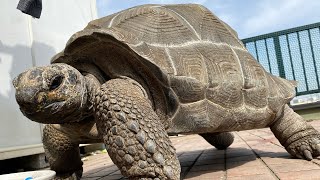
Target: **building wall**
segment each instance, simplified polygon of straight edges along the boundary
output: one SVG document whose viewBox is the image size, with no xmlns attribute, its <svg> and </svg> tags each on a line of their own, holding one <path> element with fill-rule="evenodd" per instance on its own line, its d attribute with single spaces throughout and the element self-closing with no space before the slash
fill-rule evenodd
<svg viewBox="0 0 320 180">
<path fill-rule="evenodd" d="M 33 66 L 48 65 L 51 57 L 62 50 L 70 36 L 74 33 L 84 28 L 88 22 L 97 17 L 95 0 L 87 0 L 67 1 L 63 0 L 43 1 L 43 7 L 40 19 L 35 19 L 27 15 L 16 9 L 19 0 L 2 0 L 0 8 L 0 102 L 0 160 L 15 157 L 39 153 L 43 152 L 41 141 L 42 128 L 43 126 L 24 117 L 20 111 L 14 96 L 15 92 L 11 82 L 14 77 L 25 70 Z"/>
</svg>

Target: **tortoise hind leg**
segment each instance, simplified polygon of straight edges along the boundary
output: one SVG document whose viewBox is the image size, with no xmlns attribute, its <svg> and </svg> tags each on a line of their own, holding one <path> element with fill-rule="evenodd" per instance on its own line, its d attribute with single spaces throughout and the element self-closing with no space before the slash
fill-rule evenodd
<svg viewBox="0 0 320 180">
<path fill-rule="evenodd" d="M 201 136 L 209 143 L 218 149 L 221 150 L 227 149 L 233 142 L 234 140 L 234 135 L 230 132 L 224 132 L 220 133 L 210 133 L 198 134 Z"/>
<path fill-rule="evenodd" d="M 283 116 L 274 122 L 270 127 L 272 131 L 281 144 L 282 144 L 291 155 L 303 159 L 312 160 L 312 158 L 320 155 L 320 136 L 319 132 L 306 122 L 301 116 L 296 113 L 287 105 L 285 105 L 284 110 Z"/>
<path fill-rule="evenodd" d="M 97 127 L 102 136 L 107 148 L 108 153 L 113 161 L 118 167 L 123 175 L 133 179 L 155 178 L 158 179 L 173 179 L 178 180 L 180 175 L 180 166 L 174 149 L 165 130 L 161 121 L 152 108 L 151 104 L 144 95 L 140 88 L 134 84 L 132 80 L 126 79 L 112 79 L 101 86 L 95 98 L 94 110 L 97 121 Z"/>
</svg>

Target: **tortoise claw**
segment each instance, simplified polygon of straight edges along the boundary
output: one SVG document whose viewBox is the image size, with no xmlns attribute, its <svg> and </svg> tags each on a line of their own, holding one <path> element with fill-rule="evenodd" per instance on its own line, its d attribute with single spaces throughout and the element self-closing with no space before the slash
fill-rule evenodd
<svg viewBox="0 0 320 180">
<path fill-rule="evenodd" d="M 311 160 L 313 159 L 311 152 L 308 150 L 304 150 L 303 153 L 305 158 L 310 161 Z"/>
</svg>

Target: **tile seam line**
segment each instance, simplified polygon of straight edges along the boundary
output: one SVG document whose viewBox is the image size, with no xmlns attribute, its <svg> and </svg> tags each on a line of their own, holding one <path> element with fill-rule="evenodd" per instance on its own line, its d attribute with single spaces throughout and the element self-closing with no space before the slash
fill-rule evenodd
<svg viewBox="0 0 320 180">
<path fill-rule="evenodd" d="M 320 163 L 316 162 L 313 160 L 311 160 L 312 163 L 320 167 Z"/>
<path fill-rule="evenodd" d="M 249 132 L 246 132 L 249 134 L 260 138 L 264 140 L 268 140 L 262 137 Z M 270 142 L 270 143 L 275 145 L 284 149 L 285 148 L 281 145 L 279 145 L 273 142 Z"/>
<path fill-rule="evenodd" d="M 108 176 L 117 171 L 119 170 L 116 170 L 112 172 L 107 174 L 107 175 L 102 176 L 96 180 L 98 180 Z"/>
<path fill-rule="evenodd" d="M 252 151 L 259 160 L 266 166 L 269 171 L 270 173 L 271 171 L 272 176 L 278 180 L 280 180 L 280 179 L 274 171 L 268 166 L 266 162 L 262 159 L 261 158 L 252 148 L 238 133 L 239 132 L 235 132 L 244 143 L 245 141 L 245 143 Z"/>
<path fill-rule="evenodd" d="M 185 178 L 195 164 L 201 155 L 203 154 L 204 150 L 202 150 L 202 151 L 197 157 L 191 165 L 192 166 L 189 166 L 185 173 L 182 175 L 181 175 L 180 179 L 185 179 Z"/>
</svg>

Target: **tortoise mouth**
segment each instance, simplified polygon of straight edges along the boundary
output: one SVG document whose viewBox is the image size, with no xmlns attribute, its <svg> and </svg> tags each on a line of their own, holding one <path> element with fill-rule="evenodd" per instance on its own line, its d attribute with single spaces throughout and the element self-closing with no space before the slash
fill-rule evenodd
<svg viewBox="0 0 320 180">
<path fill-rule="evenodd" d="M 43 108 L 46 109 L 44 110 L 50 109 L 50 114 L 56 114 L 62 110 L 64 109 L 62 109 L 66 103 L 66 101 L 60 101 L 58 102 L 51 103 Z"/>
<path fill-rule="evenodd" d="M 34 121 L 41 123 L 47 123 L 48 119 L 55 119 L 55 121 L 59 121 L 62 119 L 61 116 L 60 112 L 63 112 L 65 107 L 66 101 L 60 101 L 58 102 L 54 102 L 47 105 L 41 108 L 37 108 L 33 106 L 33 108 L 24 106 L 20 106 L 20 109 L 25 116 L 31 120 Z"/>
</svg>

